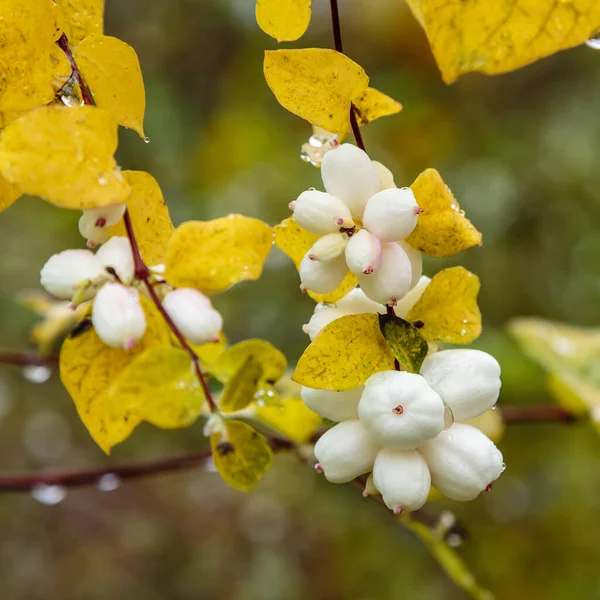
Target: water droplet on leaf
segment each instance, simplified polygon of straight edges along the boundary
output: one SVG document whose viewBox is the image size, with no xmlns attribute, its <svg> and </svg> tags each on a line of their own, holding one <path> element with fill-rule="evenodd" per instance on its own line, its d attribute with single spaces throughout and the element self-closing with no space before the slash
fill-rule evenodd
<svg viewBox="0 0 600 600">
<path fill-rule="evenodd" d="M 144 141 L 146 144 L 150 143 L 151 139 L 150 137 L 146 137 L 145 136 Z"/>
</svg>

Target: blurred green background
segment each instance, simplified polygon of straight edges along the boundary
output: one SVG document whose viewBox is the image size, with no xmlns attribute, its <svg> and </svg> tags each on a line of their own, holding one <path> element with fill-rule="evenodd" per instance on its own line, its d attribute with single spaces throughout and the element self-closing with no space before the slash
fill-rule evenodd
<svg viewBox="0 0 600 600">
<path fill-rule="evenodd" d="M 484 245 L 449 260 L 428 260 L 426 274 L 460 263 L 481 276 L 485 333 L 476 345 L 495 354 L 504 368 L 503 404 L 549 403 L 542 373 L 504 333 L 504 324 L 514 315 L 535 315 L 587 325 L 597 325 L 600 311 L 600 111 L 600 53 L 582 46 L 502 77 L 466 76 L 449 88 L 442 83 L 423 33 L 400 0 L 344 0 L 341 4 L 345 50 L 369 72 L 373 85 L 404 103 L 402 114 L 372 123 L 363 133 L 368 151 L 394 171 L 398 185 L 409 185 L 425 167 L 437 167 L 484 238 Z M 188 600 L 197 599 L 252 600 L 451 600 L 465 598 L 411 534 L 395 525 L 385 512 L 346 486 L 333 486 L 288 456 L 279 456 L 263 484 L 251 495 L 230 490 L 215 474 L 195 471 L 125 484 L 112 493 L 90 489 L 69 492 L 62 502 L 50 507 L 24 494 L 0 496 L 0 599 L 5 600 Z M 140 58 L 147 89 L 146 145 L 131 131 L 122 131 L 118 160 L 124 168 L 149 170 L 161 184 L 175 221 L 212 218 L 235 211 L 276 223 L 289 214 L 286 204 L 310 186 L 319 187 L 319 171 L 299 160 L 300 147 L 310 136 L 310 127 L 278 105 L 262 78 L 262 50 L 278 46 L 255 26 L 253 0 L 107 0 L 106 32 L 133 44 Z M 500 444 L 508 467 L 492 492 L 468 504 L 440 503 L 456 512 L 471 536 L 459 550 L 482 585 L 492 589 L 500 599 L 600 599 L 598 524 L 600 513 L 600 440 L 591 427 L 551 424 L 511 426 Z M 14 367 L 0 366 L 0 447 L 3 471 L 80 467 L 162 456 L 204 444 L 200 425 L 174 433 L 142 426 L 107 459 L 88 437 L 56 375 L 42 386 L 28 380 Z M 33 316 L 14 300 L 19 291 L 37 287 L 40 267 L 53 252 L 83 245 L 76 226 L 78 215 L 33 199 L 22 199 L 0 216 L 0 347 L 25 347 Z M 259 335 L 281 347 L 293 363 L 309 341 L 299 328 L 311 315 L 313 302 L 298 291 L 298 277 L 290 261 L 275 249 L 259 282 L 242 284 L 216 300 L 232 342 Z M 332 46 L 327 1 L 315 0 L 312 25 L 297 47 Z"/>
</svg>

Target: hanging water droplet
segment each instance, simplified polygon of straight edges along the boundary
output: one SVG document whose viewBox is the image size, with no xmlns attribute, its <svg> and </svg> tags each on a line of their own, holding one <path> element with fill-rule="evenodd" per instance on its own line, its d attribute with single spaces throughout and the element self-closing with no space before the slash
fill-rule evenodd
<svg viewBox="0 0 600 600">
<path fill-rule="evenodd" d="M 445 405 L 444 416 L 444 430 L 449 429 L 453 425 L 455 420 L 453 412 L 449 406 Z"/>
<path fill-rule="evenodd" d="M 144 139 L 144 141 L 146 144 L 150 143 L 151 139 L 150 137 L 146 136 Z"/>
<path fill-rule="evenodd" d="M 40 384 L 45 383 L 51 377 L 52 371 L 50 368 L 42 365 L 28 365 L 22 368 L 22 372 L 23 376 L 29 381 L 33 383 Z"/>
<path fill-rule="evenodd" d="M 64 486 L 58 485 L 48 485 L 44 483 L 35 484 L 31 489 L 31 496 L 37 501 L 46 505 L 54 505 L 58 504 L 64 500 L 67 494 L 67 490 Z"/>
<path fill-rule="evenodd" d="M 506 469 L 506 464 L 504 463 L 502 463 L 502 467 L 501 472 L 502 474 Z"/>
<path fill-rule="evenodd" d="M 96 484 L 99 491 L 106 492 L 114 491 L 118 489 L 121 484 L 121 480 L 116 474 L 112 473 L 108 473 L 101 476 L 98 480 Z"/>
<path fill-rule="evenodd" d="M 585 42 L 588 47 L 595 50 L 600 50 L 600 32 L 598 32 L 595 34 L 589 39 Z"/>
</svg>

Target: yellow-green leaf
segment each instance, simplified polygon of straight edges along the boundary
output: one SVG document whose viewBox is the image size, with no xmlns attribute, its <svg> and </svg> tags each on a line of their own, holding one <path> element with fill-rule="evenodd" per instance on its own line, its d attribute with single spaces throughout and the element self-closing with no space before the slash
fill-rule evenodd
<svg viewBox="0 0 600 600">
<path fill-rule="evenodd" d="M 279 404 L 261 405 L 256 405 L 256 417 L 274 429 L 287 438 L 298 443 L 306 443 L 317 431 L 322 422 L 321 417 L 309 409 L 299 397 L 283 397 Z"/>
<path fill-rule="evenodd" d="M 477 428 L 493 441 L 497 443 L 501 440 L 504 434 L 505 426 L 501 411 L 499 410 L 490 409 L 481 415 L 465 420 L 464 422 Z"/>
<path fill-rule="evenodd" d="M 145 420 L 158 427 L 169 429 L 186 427 L 192 424 L 199 416 L 204 400 L 204 396 L 189 355 L 186 351 L 175 347 L 152 346 L 141 353 L 121 371 L 109 388 L 109 400 L 113 414 L 118 414 L 123 411 L 131 415 L 137 420 Z"/>
<path fill-rule="evenodd" d="M 289 217 L 273 228 L 275 245 L 281 249 L 294 263 L 297 269 L 304 256 L 317 240 L 320 237 L 311 233 L 299 226 L 293 217 Z M 317 302 L 327 302 L 332 303 L 339 300 L 358 285 L 358 278 L 348 270 L 348 273 L 340 285 L 332 292 L 325 294 L 317 294 L 308 290 L 307 294 Z"/>
<path fill-rule="evenodd" d="M 170 332 L 163 319 L 151 301 L 142 296 L 140 298 L 146 314 L 147 327 L 144 337 L 129 351 L 110 347 L 104 344 L 92 327 L 84 328 L 78 327 L 65 341 L 60 352 L 60 376 L 64 385 L 74 402 L 80 417 L 95 442 L 108 454 L 113 446 L 126 439 L 141 420 L 139 416 L 126 410 L 115 413 L 109 397 L 109 388 L 121 372 L 139 355 L 151 346 L 170 345 Z"/>
<path fill-rule="evenodd" d="M 61 8 L 70 27 L 70 34 L 69 41 L 73 44 L 77 44 L 91 34 L 103 35 L 103 27 L 104 0 L 56 0 Z"/>
<path fill-rule="evenodd" d="M 239 421 L 231 421 L 226 423 L 224 433 L 211 435 L 211 445 L 215 466 L 226 483 L 235 488 L 242 491 L 250 491 L 259 483 L 272 463 L 273 453 L 265 438 L 248 425 Z"/>
<path fill-rule="evenodd" d="M 264 73 L 267 83 L 283 107 L 311 123 L 333 133 L 343 134 L 348 130 L 351 102 L 367 88 L 369 79 L 362 67 L 344 55 L 331 49 L 309 48 L 310 49 L 266 51 L 264 63 Z"/>
<path fill-rule="evenodd" d="M 146 103 L 144 84 L 138 58 L 134 49 L 123 41 L 114 37 L 92 34 L 72 50 L 76 63 L 98 106 L 112 112 L 119 124 L 134 130 L 144 139 L 143 123 Z"/>
<path fill-rule="evenodd" d="M 262 221 L 241 215 L 231 214 L 226 217 L 204 222 L 200 221 L 185 222 L 176 229 L 172 236 L 168 247 L 166 277 L 171 284 L 180 287 L 195 287 L 207 293 L 218 293 L 243 280 L 257 280 L 262 273 L 263 264 L 272 246 L 272 229 Z"/>
<path fill-rule="evenodd" d="M 311 0 L 257 0 L 256 5 L 256 17 L 259 27 L 266 33 L 279 41 L 293 41 L 299 39 L 305 32 L 310 22 L 311 16 Z"/>
<path fill-rule="evenodd" d="M 227 341 L 222 331 L 219 335 L 219 342 L 210 342 L 200 345 L 190 345 L 204 366 L 210 365 L 215 362 L 218 357 L 227 349 Z"/>
<path fill-rule="evenodd" d="M 125 171 L 121 174 L 132 190 L 127 200 L 128 210 L 141 254 L 146 264 L 151 266 L 165 263 L 168 244 L 174 229 L 170 218 L 169 211 L 157 181 L 149 174 L 141 171 Z M 111 236 L 126 236 L 127 234 L 123 221 L 111 228 Z"/>
<path fill-rule="evenodd" d="M 406 0 L 406 2 L 414 16 L 421 26 L 424 27 L 424 18 L 423 9 L 421 5 L 421 0 Z"/>
<path fill-rule="evenodd" d="M 467 566 L 454 549 L 450 547 L 444 538 L 426 525 L 415 520 L 403 518 L 400 522 L 406 527 L 414 532 L 415 534 L 428 549 L 439 564 L 454 583 L 465 591 L 475 600 L 493 600 L 494 596 L 490 592 L 479 585 Z"/>
<path fill-rule="evenodd" d="M 219 404 L 220 407 L 223 412 L 234 412 L 243 409 L 254 400 L 263 371 L 260 363 L 250 354 L 236 372 L 230 377 L 225 385 Z"/>
<path fill-rule="evenodd" d="M 10 206 L 19 198 L 21 194 L 18 187 L 8 182 L 5 178 L 0 175 L 0 212 L 4 210 Z"/>
<path fill-rule="evenodd" d="M 378 315 L 372 314 L 361 314 L 341 317 L 323 328 L 301 357 L 292 378 L 296 382 L 307 387 L 340 391 L 352 389 L 362 384 L 373 374 L 380 371 L 394 369 L 394 357 L 379 328 Z"/>
<path fill-rule="evenodd" d="M 458 344 L 469 344 L 481 334 L 481 315 L 477 302 L 480 285 L 479 278 L 462 267 L 453 267 L 441 271 L 434 276 L 417 302 L 408 313 L 406 320 L 412 322 L 421 321 L 425 324 L 419 331 L 424 338 L 432 342 L 444 342 Z"/>
<path fill-rule="evenodd" d="M 75 108 L 50 106 L 37 109 L 16 120 L 7 127 L 0 138 L 0 171 L 9 182 L 18 186 L 23 193 L 39 196 L 64 208 L 81 209 L 125 202 L 130 190 L 115 161 L 113 155 L 117 147 L 117 123 L 109 112 L 93 106 L 83 106 Z"/>
<path fill-rule="evenodd" d="M 462 74 L 472 71 L 495 74 L 511 71 L 556 52 L 582 44 L 600 29 L 600 3 L 588 0 L 561 1 L 551 0 L 530 0 L 491 2 L 479 2 L 459 0 L 420 0 L 420 8 L 426 33 L 445 82 L 451 83 Z"/>
<path fill-rule="evenodd" d="M 420 333 L 419 330 L 410 323 L 394 315 L 383 314 L 385 315 L 378 315 L 380 329 L 389 347 L 401 366 L 411 373 L 419 373 L 421 366 L 427 355 L 429 348 L 427 342 Z"/>
<path fill-rule="evenodd" d="M 473 246 L 481 244 L 481 234 L 465 216 L 454 196 L 437 171 L 431 168 L 422 172 L 411 186 L 413 192 L 419 205 L 424 211 L 419 217 L 416 228 L 405 240 L 416 249 L 430 256 L 437 257 L 448 257 Z"/>
<path fill-rule="evenodd" d="M 359 125 L 363 126 L 379 118 L 399 113 L 402 109 L 402 105 L 391 97 L 386 95 L 374 88 L 369 87 L 357 97 L 353 99 L 353 103 L 357 111 Z"/>
</svg>

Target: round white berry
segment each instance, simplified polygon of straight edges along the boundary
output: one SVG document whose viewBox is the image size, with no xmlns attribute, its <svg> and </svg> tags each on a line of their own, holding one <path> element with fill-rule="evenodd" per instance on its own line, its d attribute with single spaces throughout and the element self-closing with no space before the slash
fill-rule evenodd
<svg viewBox="0 0 600 600">
<path fill-rule="evenodd" d="M 358 407 L 358 412 L 361 422 L 375 440 L 382 445 L 400 449 L 415 449 L 427 440 L 435 437 L 443 430 L 445 408 L 442 400 L 436 392 L 431 389 L 423 377 L 413 373 L 394 371 L 383 371 L 371 376 L 365 383 L 365 388 Z"/>
<path fill-rule="evenodd" d="M 320 311 L 315 311 L 307 324 L 303 325 L 302 329 L 310 338 L 312 342 L 317 335 L 325 326 L 341 317 L 346 316 L 348 313 L 334 306 L 332 306 Z"/>
<path fill-rule="evenodd" d="M 131 349 L 144 335 L 146 328 L 146 318 L 142 307 L 140 303 L 138 291 L 134 288 L 124 286 L 118 283 L 107 283 L 97 292 L 92 309 L 92 322 L 98 336 L 109 346 L 117 348 Z"/>
<path fill-rule="evenodd" d="M 198 290 L 190 288 L 182 288 L 167 293 L 162 302 L 165 309 L 178 328 L 188 340 L 194 344 L 199 345 L 218 340 L 223 323 L 222 315 L 214 309 L 210 300 Z"/>
<path fill-rule="evenodd" d="M 110 227 L 118 223 L 124 215 L 126 208 L 126 204 L 114 204 L 107 206 L 83 210 L 83 215 L 89 220 L 94 222 L 97 227 Z"/>
<path fill-rule="evenodd" d="M 299 267 L 299 273 L 303 288 L 319 294 L 329 293 L 337 288 L 343 280 L 348 271 L 344 256 L 325 262 L 310 259 L 310 250 L 302 260 Z"/>
<path fill-rule="evenodd" d="M 327 479 L 333 483 L 345 483 L 372 470 L 375 457 L 380 447 L 372 440 L 358 419 L 341 422 L 327 431 L 320 437 L 315 446 L 314 452 L 318 462 L 316 469 L 322 471 Z"/>
<path fill-rule="evenodd" d="M 411 264 L 412 274 L 411 285 L 411 289 L 415 287 L 421 278 L 423 265 L 422 254 L 404 240 L 401 240 L 396 243 L 405 251 Z"/>
<path fill-rule="evenodd" d="M 350 271 L 357 275 L 370 274 L 379 269 L 381 265 L 382 253 L 382 245 L 379 239 L 365 229 L 361 229 L 350 238 L 347 244 L 345 254 L 346 262 Z"/>
<path fill-rule="evenodd" d="M 61 299 L 71 299 L 78 288 L 83 287 L 94 281 L 98 281 L 108 277 L 103 265 L 99 258 L 88 250 L 78 249 L 64 251 L 54 255 L 45 263 L 40 273 L 40 283 L 52 295 Z M 91 286 L 85 296 L 86 300 L 92 296 L 95 290 Z"/>
<path fill-rule="evenodd" d="M 116 236 L 111 238 L 97 251 L 96 255 L 101 261 L 105 268 L 109 267 L 113 269 L 123 284 L 128 285 L 133 281 L 134 275 L 134 261 L 130 243 L 127 237 Z"/>
<path fill-rule="evenodd" d="M 378 192 L 370 198 L 364 210 L 363 223 L 364 227 L 379 238 L 384 243 L 399 241 L 409 235 L 414 229 L 417 223 L 418 217 L 422 210 L 417 203 L 411 188 L 393 188 Z"/>
<path fill-rule="evenodd" d="M 386 309 L 384 305 L 377 303 L 368 298 L 362 289 L 357 287 L 352 290 L 335 304 L 337 308 L 342 310 L 348 315 L 352 314 L 375 313 L 386 314 Z"/>
<path fill-rule="evenodd" d="M 294 218 L 299 225 L 310 232 L 320 235 L 339 232 L 340 227 L 350 228 L 354 226 L 350 210 L 342 200 L 334 195 L 315 190 L 309 190 L 302 193 L 295 202 L 290 204 L 294 214 Z"/>
<path fill-rule="evenodd" d="M 422 507 L 427 500 L 430 491 L 431 481 L 430 473 L 426 461 L 416 450 L 399 450 L 391 448 L 382 448 L 378 453 L 375 460 L 373 470 L 373 482 L 376 488 L 381 494 L 385 505 L 397 515 L 405 511 L 413 511 Z"/>
<path fill-rule="evenodd" d="M 456 349 L 443 351 L 431 354 L 424 361 L 420 372 L 430 385 L 442 398 L 452 411 L 455 419 L 460 421 L 481 415 L 496 404 L 500 392 L 501 384 L 500 376 L 501 370 L 496 359 L 489 354 L 478 350 L 470 349 Z"/>
<path fill-rule="evenodd" d="M 314 412 L 325 418 L 338 422 L 354 419 L 358 418 L 357 408 L 363 389 L 363 385 L 351 390 L 340 392 L 302 387 L 301 394 L 302 399 L 307 406 Z"/>
<path fill-rule="evenodd" d="M 394 307 L 410 290 L 412 279 L 412 268 L 406 252 L 396 243 L 382 244 L 382 255 L 380 268 L 371 274 L 358 276 L 359 283 L 365 294 L 372 300 L 383 305 L 388 304 Z"/>
<path fill-rule="evenodd" d="M 346 143 L 327 153 L 323 158 L 321 170 L 322 179 L 327 192 L 342 199 L 349 208 L 353 217 L 361 219 L 366 204 L 370 197 L 379 191 L 379 183 L 376 171 L 367 154 L 356 146 Z"/>
<path fill-rule="evenodd" d="M 397 187 L 394 180 L 394 177 L 391 171 L 381 163 L 373 160 L 372 165 L 374 168 L 378 177 L 379 185 L 380 190 L 384 190 L 393 188 Z"/>
<path fill-rule="evenodd" d="M 316 241 L 308 252 L 309 258 L 324 262 L 330 261 L 340 256 L 345 251 L 349 237 L 344 233 L 331 233 L 321 237 Z"/>
<path fill-rule="evenodd" d="M 425 443 L 419 450 L 426 460 L 430 470 L 433 485 L 442 493 L 453 500 L 466 501 L 476 498 L 482 491 L 490 489 L 492 482 L 498 478 L 504 469 L 502 454 L 496 447 L 481 431 L 470 425 L 459 423 L 441 433 L 436 438 Z"/>
<path fill-rule="evenodd" d="M 417 302 L 423 294 L 426 288 L 429 284 L 431 280 L 428 276 L 422 276 L 417 283 L 397 304 L 395 310 L 396 315 L 402 318 L 405 318 L 409 312 Z"/>
<path fill-rule="evenodd" d="M 96 226 L 97 219 L 94 217 L 89 215 L 83 214 L 78 221 L 78 228 L 80 233 L 87 241 L 87 247 L 94 248 L 99 244 L 105 243 L 110 237 L 110 228 L 105 226 Z"/>
</svg>

